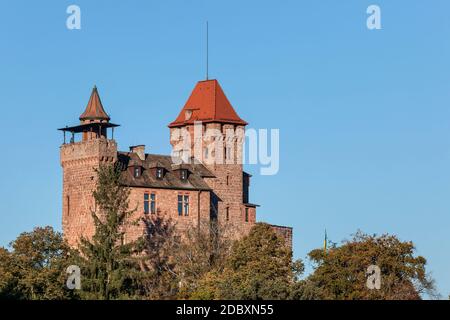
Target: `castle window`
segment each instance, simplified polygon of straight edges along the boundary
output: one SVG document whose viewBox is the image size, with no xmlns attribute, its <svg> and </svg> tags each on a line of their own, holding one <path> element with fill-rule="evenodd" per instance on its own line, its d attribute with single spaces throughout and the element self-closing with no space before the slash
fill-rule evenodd
<svg viewBox="0 0 450 320">
<path fill-rule="evenodd" d="M 160 180 L 163 179 L 164 173 L 164 169 L 162 168 L 157 168 L 156 171 L 156 178 Z"/>
<path fill-rule="evenodd" d="M 249 208 L 245 208 L 245 222 L 249 222 Z"/>
<path fill-rule="evenodd" d="M 180 179 L 184 181 L 188 180 L 187 179 L 188 173 L 186 169 L 181 169 L 180 174 Z"/>
<path fill-rule="evenodd" d="M 182 195 L 178 195 L 178 215 L 181 216 L 182 216 L 183 212 L 183 197 Z"/>
<path fill-rule="evenodd" d="M 190 196 L 186 195 L 184 197 L 184 215 L 187 216 L 189 215 L 189 197 Z"/>
<path fill-rule="evenodd" d="M 209 152 L 208 147 L 205 147 L 204 156 L 205 159 L 208 159 L 208 154 Z"/>
<path fill-rule="evenodd" d="M 148 194 L 150 193 L 144 193 L 144 213 L 147 214 L 152 213 L 150 214 L 155 214 L 156 212 L 156 196 L 154 193 Z"/>
<path fill-rule="evenodd" d="M 156 196 L 153 192 L 151 195 L 150 193 L 150 210 L 151 214 L 155 214 L 156 212 Z"/>
<path fill-rule="evenodd" d="M 140 168 L 138 167 L 134 167 L 134 177 L 136 178 L 140 177 L 141 171 L 140 173 Z"/>
<path fill-rule="evenodd" d="M 178 215 L 181 216 L 188 216 L 189 214 L 189 196 L 187 195 L 178 195 Z"/>
<path fill-rule="evenodd" d="M 227 207 L 226 210 L 226 221 L 229 221 L 229 207 Z"/>
<path fill-rule="evenodd" d="M 148 193 L 144 193 L 144 213 L 147 214 L 150 212 L 149 205 L 149 195 Z"/>
</svg>

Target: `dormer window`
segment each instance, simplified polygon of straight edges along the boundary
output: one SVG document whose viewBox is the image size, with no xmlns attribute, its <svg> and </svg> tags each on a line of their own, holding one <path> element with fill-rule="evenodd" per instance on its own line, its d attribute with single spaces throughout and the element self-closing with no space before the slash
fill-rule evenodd
<svg viewBox="0 0 450 320">
<path fill-rule="evenodd" d="M 191 118 L 192 114 L 192 110 L 189 109 L 185 111 L 185 121 L 187 121 Z"/>
<path fill-rule="evenodd" d="M 141 175 L 141 168 L 136 166 L 136 168 L 135 166 L 133 172 L 134 174 L 134 178 L 139 178 Z"/>
<path fill-rule="evenodd" d="M 188 177 L 188 173 L 187 169 L 181 169 L 180 172 L 180 178 L 182 181 L 186 181 Z"/>
<path fill-rule="evenodd" d="M 163 179 L 164 175 L 164 168 L 162 168 L 158 167 L 157 169 L 156 167 L 156 178 L 160 180 Z"/>
</svg>

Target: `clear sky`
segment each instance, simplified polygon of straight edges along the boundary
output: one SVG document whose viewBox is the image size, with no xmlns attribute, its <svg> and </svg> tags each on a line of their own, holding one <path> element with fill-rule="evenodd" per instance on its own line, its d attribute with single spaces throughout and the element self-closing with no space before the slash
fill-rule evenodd
<svg viewBox="0 0 450 320">
<path fill-rule="evenodd" d="M 445 298 L 450 292 L 450 3 L 446 0 L 371 1 L 359 0 L 261 1 L 98 1 L 48 1 L 0 0 L 0 90 L 2 171 L 0 183 L 0 245 L 5 245 L 23 231 L 29 231 L 35 226 L 51 225 L 61 230 L 62 171 L 58 161 L 62 135 L 56 128 L 76 123 L 88 100 L 92 85 L 97 84 L 104 106 L 114 122 L 122 125 L 115 133 L 120 149 L 127 150 L 129 145 L 145 143 L 150 152 L 168 154 L 170 150 L 168 123 L 174 120 L 197 81 L 205 78 L 205 20 L 210 24 L 210 77 L 218 79 L 237 112 L 255 128 L 280 128 L 280 172 L 274 176 L 260 176 L 257 167 L 246 168 L 253 174 L 250 201 L 260 204 L 258 219 L 276 224 L 294 226 L 294 256 L 304 258 L 307 252 L 322 245 L 325 227 L 331 240 L 338 242 L 360 229 L 368 233 L 393 233 L 416 244 L 418 253 L 428 258 L 428 267 Z M 372 3 L 381 7 L 382 30 L 368 30 L 366 9 Z M 81 30 L 66 29 L 67 8 L 71 3 L 81 7 Z"/>
</svg>

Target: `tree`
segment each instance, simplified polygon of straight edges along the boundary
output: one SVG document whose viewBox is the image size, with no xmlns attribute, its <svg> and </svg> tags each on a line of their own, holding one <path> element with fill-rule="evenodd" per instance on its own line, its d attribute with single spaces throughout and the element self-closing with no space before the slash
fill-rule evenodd
<svg viewBox="0 0 450 320">
<path fill-rule="evenodd" d="M 321 299 L 322 293 L 320 288 L 316 286 L 313 282 L 308 279 L 303 279 L 305 280 L 300 280 L 294 283 L 292 287 L 291 293 L 289 299 L 294 300 L 317 300 Z"/>
<path fill-rule="evenodd" d="M 251 230 L 249 234 L 233 244 L 231 251 L 225 262 L 223 270 L 214 270 L 206 274 L 200 281 L 199 289 L 193 294 L 193 298 L 212 299 L 236 299 L 249 300 L 272 299 L 289 299 L 298 274 L 303 271 L 303 265 L 300 261 L 292 262 L 292 250 L 287 247 L 283 239 L 278 237 L 269 224 L 257 223 Z"/>
<path fill-rule="evenodd" d="M 395 236 L 386 234 L 381 236 L 369 235 L 359 232 L 351 240 L 344 241 L 343 245 L 330 248 L 326 253 L 321 249 L 314 250 L 309 253 L 309 257 L 317 266 L 314 272 L 308 279 L 317 289 L 321 299 L 397 299 L 401 300 L 420 299 L 422 294 L 426 293 L 435 297 L 433 280 L 427 275 L 425 270 L 426 258 L 414 255 L 415 248 L 412 242 L 402 242 Z M 367 278 L 367 268 L 371 265 L 377 265 L 381 271 L 381 289 L 370 289 L 366 286 Z"/>
<path fill-rule="evenodd" d="M 150 299 L 172 299 L 176 298 L 178 291 L 178 285 L 176 273 L 174 271 L 176 264 L 173 258 L 174 249 L 176 248 L 176 242 L 174 225 L 170 219 L 165 219 L 158 215 L 152 216 L 141 219 L 145 226 L 145 231 L 143 239 L 140 243 L 138 251 L 141 252 L 140 259 L 140 265 L 142 272 L 142 276 L 141 280 L 144 296 Z"/>
<path fill-rule="evenodd" d="M 14 299 L 21 298 L 23 295 L 17 289 L 17 278 L 13 269 L 13 262 L 11 254 L 9 251 L 2 247 L 0 247 L 0 299 Z"/>
<path fill-rule="evenodd" d="M 35 300 L 52 299 L 67 299 L 76 297 L 76 292 L 68 289 L 65 284 L 67 278 L 66 269 L 70 264 L 70 250 L 64 241 L 61 234 L 55 231 L 50 227 L 46 227 L 42 228 L 38 227 L 31 232 L 25 232 L 19 235 L 17 239 L 10 244 L 12 252 L 0 247 L 0 298 L 5 299 L 31 299 Z"/>
<path fill-rule="evenodd" d="M 82 269 L 82 290 L 84 297 L 92 299 L 120 299 L 136 297 L 139 286 L 138 281 L 140 276 L 138 259 L 136 257 L 138 244 L 140 239 L 125 244 L 123 238 L 125 225 L 135 210 L 129 210 L 129 189 L 123 186 L 121 182 L 121 168 L 117 165 L 101 165 L 97 170 L 97 184 L 93 196 L 96 203 L 97 211 L 92 212 L 95 229 L 92 239 L 82 238 L 80 245 L 80 262 Z"/>
<path fill-rule="evenodd" d="M 172 271 L 179 285 L 178 298 L 185 299 L 191 298 L 198 300 L 197 293 L 202 290 L 203 280 L 210 272 L 222 272 L 224 268 L 226 259 L 229 253 L 231 247 L 232 241 L 227 235 L 229 234 L 226 226 L 221 226 L 214 221 L 206 221 L 197 226 L 192 228 L 188 228 L 183 231 L 179 231 L 179 236 L 174 237 L 173 254 L 173 259 L 176 263 Z"/>
</svg>

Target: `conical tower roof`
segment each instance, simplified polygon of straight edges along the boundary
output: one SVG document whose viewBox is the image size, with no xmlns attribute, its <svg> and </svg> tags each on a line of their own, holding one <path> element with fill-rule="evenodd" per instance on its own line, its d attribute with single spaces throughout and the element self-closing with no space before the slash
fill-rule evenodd
<svg viewBox="0 0 450 320">
<path fill-rule="evenodd" d="M 81 121 L 86 120 L 105 120 L 109 122 L 110 118 L 104 109 L 99 96 L 98 91 L 96 86 L 94 86 L 88 103 L 85 110 L 80 116 L 79 118 Z"/>
</svg>

